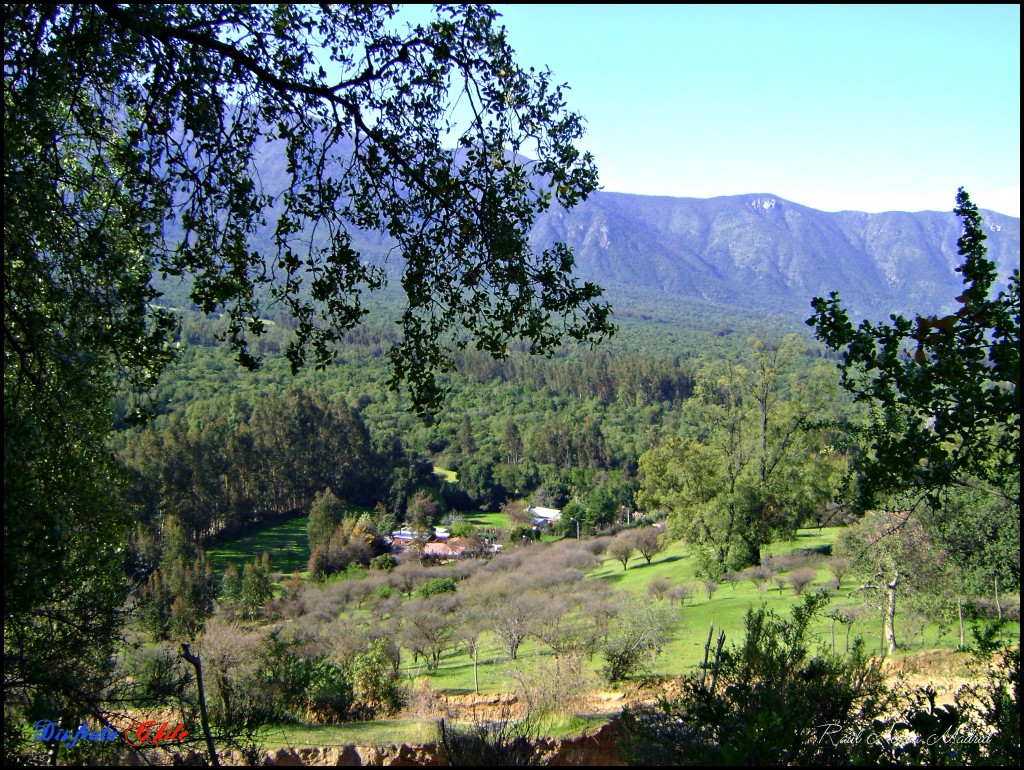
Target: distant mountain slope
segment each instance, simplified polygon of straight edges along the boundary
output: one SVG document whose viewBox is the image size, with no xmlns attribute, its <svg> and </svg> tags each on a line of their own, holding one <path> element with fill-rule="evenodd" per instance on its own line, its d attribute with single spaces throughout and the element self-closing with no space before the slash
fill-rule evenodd
<svg viewBox="0 0 1024 770">
<path fill-rule="evenodd" d="M 600 192 L 571 211 L 553 210 L 542 216 L 533 232 L 534 246 L 542 247 L 561 239 L 575 250 L 578 276 L 605 286 L 619 313 L 624 309 L 613 300 L 648 297 L 660 308 L 680 297 L 696 298 L 725 307 L 807 318 L 812 297 L 838 291 L 853 316 L 884 319 L 892 312 L 933 313 L 952 308 L 962 284 L 954 269 L 959 262 L 956 244 L 961 224 L 952 212 L 824 213 L 769 194 L 752 194 L 706 199 L 658 197 Z M 989 251 L 1004 276 L 1020 264 L 1020 219 L 984 211 Z M 352 245 L 367 261 L 383 265 L 394 279 L 403 268 L 391 238 L 380 233 L 353 232 Z M 277 193 L 287 188 L 286 160 L 279 143 L 268 143 L 257 156 L 258 175 L 265 190 Z M 272 229 L 267 226 L 253 235 L 253 249 L 273 254 Z M 158 280 L 170 303 L 186 304 L 186 287 Z"/>
<path fill-rule="evenodd" d="M 825 213 L 764 193 L 705 199 L 654 197 L 600 192 L 571 212 L 557 211 L 546 214 L 533 232 L 537 247 L 561 239 L 576 251 L 578 275 L 610 288 L 700 298 L 728 305 L 808 313 L 811 298 L 838 290 L 853 315 L 886 318 L 890 312 L 936 312 L 952 306 L 962 284 L 954 269 L 959 262 L 956 245 L 961 223 L 952 212 Z M 1005 275 L 1020 264 L 1020 219 L 985 211 L 989 253 Z"/>
</svg>

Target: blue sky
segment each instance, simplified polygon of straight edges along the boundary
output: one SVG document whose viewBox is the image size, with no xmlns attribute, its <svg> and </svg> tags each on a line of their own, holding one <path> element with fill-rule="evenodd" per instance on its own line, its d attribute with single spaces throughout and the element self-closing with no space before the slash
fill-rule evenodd
<svg viewBox="0 0 1024 770">
<path fill-rule="evenodd" d="M 569 105 L 587 118 L 588 134 L 582 145 L 596 156 L 605 190 L 686 198 L 766 192 L 821 210 L 952 210 L 957 187 L 964 186 L 978 206 L 1019 217 L 1020 133 L 1020 5 L 844 5 L 834 6 L 740 5 L 577 6 L 497 4 L 510 42 L 523 66 L 550 67 L 558 81 L 570 84 Z"/>
</svg>

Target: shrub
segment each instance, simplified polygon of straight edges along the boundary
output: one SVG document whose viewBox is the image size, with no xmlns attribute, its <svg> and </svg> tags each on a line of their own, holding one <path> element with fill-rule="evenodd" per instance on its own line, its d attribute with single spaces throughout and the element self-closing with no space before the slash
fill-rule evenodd
<svg viewBox="0 0 1024 770">
<path fill-rule="evenodd" d="M 351 680 L 356 703 L 355 712 L 361 719 L 372 719 L 391 716 L 400 711 L 408 700 L 408 693 L 401 685 L 397 668 L 395 652 L 386 639 L 375 639 L 370 642 L 367 651 L 354 657 L 350 666 Z"/>
<path fill-rule="evenodd" d="M 389 572 L 394 569 L 395 565 L 394 557 L 390 554 L 384 553 L 373 558 L 370 563 L 370 568 L 378 571 Z"/>
<path fill-rule="evenodd" d="M 812 568 L 806 567 L 795 570 L 789 574 L 789 582 L 794 592 L 797 596 L 801 595 L 807 586 L 813 582 L 816 576 L 816 571 Z"/>
<path fill-rule="evenodd" d="M 417 591 L 417 595 L 425 598 L 431 596 L 446 593 L 454 593 L 457 589 L 456 579 L 450 577 L 429 578 Z"/>
<path fill-rule="evenodd" d="M 514 720 L 506 713 L 496 720 L 463 726 L 453 724 L 442 719 L 438 723 L 439 741 L 451 766 L 483 767 L 510 766 L 532 766 L 536 764 L 535 742 L 539 735 L 536 723 L 531 719 Z"/>
<path fill-rule="evenodd" d="M 668 639 L 676 615 L 669 607 L 635 601 L 626 605 L 620 614 L 615 628 L 610 635 L 602 653 L 606 662 L 600 672 L 611 683 L 622 681 L 645 671 L 649 662 L 657 656 Z"/>
<path fill-rule="evenodd" d="M 663 577 L 659 577 L 650 581 L 647 588 L 647 593 L 651 596 L 658 600 L 662 600 L 666 598 L 666 595 L 670 588 L 670 585 L 667 579 Z"/>
<path fill-rule="evenodd" d="M 681 605 L 685 605 L 687 601 L 691 599 L 695 593 L 695 589 L 690 586 L 676 586 L 671 588 L 667 591 L 666 596 L 670 601 L 674 603 L 678 601 Z"/>
<path fill-rule="evenodd" d="M 629 708 L 623 714 L 624 733 L 623 757 L 635 765 L 687 764 L 716 765 L 780 764 L 793 765 L 839 765 L 850 756 L 850 745 L 820 739 L 822 725 L 847 725 L 881 716 L 889 706 L 889 695 L 878 663 L 867 658 L 859 642 L 848 657 L 810 651 L 809 625 L 829 600 L 821 593 L 806 596 L 786 620 L 763 608 L 747 612 L 745 638 L 740 645 L 725 649 L 720 643 L 717 653 L 702 666 L 702 672 L 684 678 L 681 697 L 663 700 L 658 706 Z"/>
</svg>

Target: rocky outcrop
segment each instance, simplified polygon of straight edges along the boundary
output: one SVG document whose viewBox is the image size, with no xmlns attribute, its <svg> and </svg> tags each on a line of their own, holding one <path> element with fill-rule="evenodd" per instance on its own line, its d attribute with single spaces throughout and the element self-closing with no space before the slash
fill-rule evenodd
<svg viewBox="0 0 1024 770">
<path fill-rule="evenodd" d="M 435 743 L 421 745 L 357 746 L 352 745 L 271 750 L 267 752 L 262 764 L 280 766 L 434 766 L 447 764 Z"/>
</svg>

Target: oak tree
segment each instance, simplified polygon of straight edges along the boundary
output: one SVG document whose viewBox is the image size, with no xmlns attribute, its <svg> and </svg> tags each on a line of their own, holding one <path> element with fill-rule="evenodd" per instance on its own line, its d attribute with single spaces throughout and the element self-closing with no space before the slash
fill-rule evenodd
<svg viewBox="0 0 1024 770">
<path fill-rule="evenodd" d="M 156 288 L 160 280 L 181 280 L 198 311 L 222 315 L 225 337 L 246 367 L 259 364 L 249 344 L 265 330 L 265 306 L 275 302 L 292 320 L 296 332 L 286 354 L 293 368 L 331 361 L 334 343 L 364 317 L 363 293 L 384 286 L 389 274 L 357 246 L 382 233 L 406 301 L 398 323 L 402 333 L 390 352 L 393 388 L 407 382 L 414 407 L 429 411 L 440 403 L 453 350 L 472 346 L 499 357 L 519 337 L 533 353 L 549 351 L 566 336 L 576 341 L 600 339 L 612 329 L 599 287 L 572 279 L 573 256 L 562 244 L 535 253 L 527 239 L 536 216 L 552 206 L 572 207 L 598 187 L 594 159 L 574 147 L 584 128 L 550 73 L 520 67 L 492 8 L 472 5 L 436 7 L 422 23 L 404 24 L 396 5 L 116 4 L 4 4 L 4 107 L 5 737 L 26 719 L 79 716 L 93 709 L 120 623 L 116 614 L 126 595 L 123 546 L 129 526 L 116 469 L 105 446 L 114 394 L 124 387 L 143 394 L 174 356 L 179 317 Z M 279 174 L 261 173 L 261 161 L 277 157 Z"/>
</svg>

